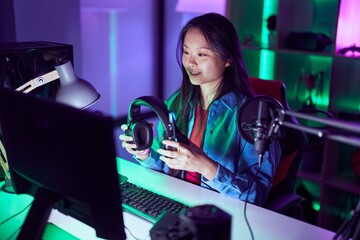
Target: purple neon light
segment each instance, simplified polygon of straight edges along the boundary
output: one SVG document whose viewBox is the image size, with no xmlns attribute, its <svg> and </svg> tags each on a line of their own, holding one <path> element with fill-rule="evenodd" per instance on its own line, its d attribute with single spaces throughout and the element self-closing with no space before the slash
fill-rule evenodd
<svg viewBox="0 0 360 240">
<path fill-rule="evenodd" d="M 228 0 L 178 0 L 177 3 L 176 7 L 176 11 L 181 12 L 201 13 L 216 12 L 220 14 L 225 15 L 226 13 L 226 1 Z"/>
<path fill-rule="evenodd" d="M 341 0 L 339 15 L 337 30 L 336 43 L 336 51 L 338 54 L 339 50 L 353 46 L 360 47 L 360 17 L 359 19 L 360 1 L 358 0 Z M 353 56 L 360 57 L 360 52 L 347 51 L 345 56 Z"/>
</svg>

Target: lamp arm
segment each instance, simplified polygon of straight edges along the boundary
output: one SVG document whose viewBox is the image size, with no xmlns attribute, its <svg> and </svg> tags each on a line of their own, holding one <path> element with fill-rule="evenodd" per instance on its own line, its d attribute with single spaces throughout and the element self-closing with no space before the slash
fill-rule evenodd
<svg viewBox="0 0 360 240">
<path fill-rule="evenodd" d="M 326 119 L 311 115 L 299 112 L 296 112 L 288 110 L 281 109 L 279 113 L 279 115 L 287 115 L 302 119 L 309 120 L 319 123 L 329 126 L 330 126 L 347 131 L 348 131 L 352 133 L 357 132 L 355 133 L 360 133 L 360 124 L 352 123 L 344 121 L 331 119 Z"/>
<path fill-rule="evenodd" d="M 319 137 L 323 137 L 339 142 L 354 146 L 360 148 L 360 137 L 356 136 L 356 134 L 359 135 L 360 131 L 360 124 L 343 121 L 339 120 L 331 119 L 326 119 L 297 112 L 281 109 L 279 112 L 278 120 L 278 124 L 288 127 L 296 129 L 301 130 L 308 133 L 313 133 L 319 136 Z M 346 220 L 341 226 L 333 238 L 333 240 L 338 240 L 359 239 L 360 235 L 360 202 L 359 200 L 355 209 L 352 214 L 352 218 L 350 220 Z M 330 126 L 335 128 L 341 133 L 347 134 L 347 136 L 339 134 L 333 134 L 329 131 L 323 131 L 314 129 L 300 125 L 294 127 L 295 124 L 288 123 L 284 121 L 285 115 L 294 116 L 294 117 L 313 121 L 314 122 L 321 123 L 327 126 Z"/>
<path fill-rule="evenodd" d="M 360 138 L 351 136 L 337 135 L 331 135 L 331 134 L 327 136 L 327 138 L 335 141 L 351 145 L 356 147 L 360 147 Z"/>
<path fill-rule="evenodd" d="M 291 128 L 308 133 L 315 135 L 316 135 L 320 138 L 324 136 L 324 132 L 322 130 L 305 126 L 300 125 L 288 122 L 281 121 L 280 123 L 279 121 L 279 125 L 283 125 L 283 126 Z"/>
<path fill-rule="evenodd" d="M 22 92 L 24 93 L 28 93 L 33 90 L 41 86 L 53 81 L 60 78 L 59 77 L 57 70 L 54 70 L 50 72 L 42 75 L 38 77 L 32 79 L 23 85 L 17 88 L 16 91 Z"/>
<path fill-rule="evenodd" d="M 354 136 L 354 132 L 360 134 L 360 124 L 353 123 L 332 119 L 326 119 L 302 113 L 281 109 L 279 111 L 279 115 L 278 124 L 287 127 L 295 129 L 321 137 L 347 144 L 357 147 L 360 147 L 360 137 Z M 331 131 L 326 131 L 315 128 L 299 125 L 284 121 L 284 115 L 292 116 L 300 119 L 304 119 L 319 123 L 336 128 L 336 129 L 340 129 L 340 133 L 349 134 L 350 132 L 350 136 L 346 136 L 344 135 L 331 133 Z"/>
</svg>

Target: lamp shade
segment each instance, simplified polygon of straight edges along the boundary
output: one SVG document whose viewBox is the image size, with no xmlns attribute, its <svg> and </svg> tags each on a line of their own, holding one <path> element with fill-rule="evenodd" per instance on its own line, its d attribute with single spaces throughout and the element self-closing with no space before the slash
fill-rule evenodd
<svg viewBox="0 0 360 240">
<path fill-rule="evenodd" d="M 55 68 L 60 78 L 60 86 L 57 92 L 56 101 L 71 106 L 82 109 L 90 106 L 96 102 L 100 98 L 100 94 L 96 90 L 90 83 L 76 76 L 74 70 L 70 61 L 69 61 L 61 65 L 55 66 Z"/>
</svg>

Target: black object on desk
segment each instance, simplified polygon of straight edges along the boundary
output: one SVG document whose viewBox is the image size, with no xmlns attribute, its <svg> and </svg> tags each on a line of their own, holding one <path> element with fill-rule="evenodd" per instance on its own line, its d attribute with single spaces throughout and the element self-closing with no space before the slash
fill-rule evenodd
<svg viewBox="0 0 360 240">
<path fill-rule="evenodd" d="M 160 239 L 167 240 L 231 240 L 231 216 L 227 213 L 213 205 L 209 204 L 205 204 L 186 209 L 182 214 L 176 215 L 169 213 L 165 213 L 157 223 L 153 227 L 150 231 L 151 239 L 156 240 Z"/>
</svg>

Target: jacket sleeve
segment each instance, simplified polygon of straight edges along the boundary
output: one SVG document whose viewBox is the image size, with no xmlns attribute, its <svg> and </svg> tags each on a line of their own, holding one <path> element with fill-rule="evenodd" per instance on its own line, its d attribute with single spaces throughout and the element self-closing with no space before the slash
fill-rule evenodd
<svg viewBox="0 0 360 240">
<path fill-rule="evenodd" d="M 242 150 L 238 160 L 236 170 L 231 170 L 220 163 L 219 163 L 216 175 L 214 179 L 210 181 L 204 180 L 209 186 L 217 190 L 222 194 L 245 201 L 247 201 L 259 206 L 263 205 L 266 199 L 268 193 L 272 185 L 272 179 L 279 161 L 281 152 L 280 146 L 278 142 L 271 144 L 269 150 L 264 155 L 260 169 L 259 170 L 258 155 L 252 144 L 248 143 L 244 140 L 241 140 Z"/>
</svg>

